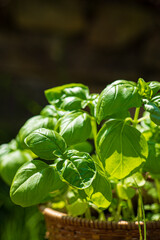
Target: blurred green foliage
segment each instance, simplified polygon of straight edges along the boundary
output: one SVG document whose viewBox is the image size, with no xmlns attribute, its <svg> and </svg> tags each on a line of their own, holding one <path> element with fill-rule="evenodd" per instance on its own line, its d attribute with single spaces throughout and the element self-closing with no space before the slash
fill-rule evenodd
<svg viewBox="0 0 160 240">
<path fill-rule="evenodd" d="M 22 208 L 13 204 L 10 199 L 9 194 L 9 187 L 3 182 L 1 178 L 0 179 L 0 239 L 3 240 L 42 240 L 44 239 L 45 231 L 45 227 L 44 220 L 42 215 L 39 211 L 37 207 Z"/>
</svg>

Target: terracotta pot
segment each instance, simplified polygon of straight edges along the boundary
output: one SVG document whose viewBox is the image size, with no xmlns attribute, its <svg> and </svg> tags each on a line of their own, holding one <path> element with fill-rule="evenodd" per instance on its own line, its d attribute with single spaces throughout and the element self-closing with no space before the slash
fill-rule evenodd
<svg viewBox="0 0 160 240">
<path fill-rule="evenodd" d="M 139 228 L 137 222 L 128 222 L 124 221 L 116 222 L 107 222 L 95 220 L 88 220 L 80 218 L 67 216 L 67 214 L 56 211 L 50 208 L 47 208 L 43 206 L 40 206 L 40 210 L 43 214 L 45 218 L 47 230 L 46 237 L 50 240 L 139 240 Z M 160 221 L 154 222 L 147 222 L 147 240 L 160 240 Z M 143 223 L 141 223 L 142 234 L 143 232 Z"/>
</svg>

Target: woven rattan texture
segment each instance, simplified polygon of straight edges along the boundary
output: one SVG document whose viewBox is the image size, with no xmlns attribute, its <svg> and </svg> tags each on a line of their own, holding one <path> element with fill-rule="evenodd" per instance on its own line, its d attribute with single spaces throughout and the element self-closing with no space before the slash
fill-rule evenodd
<svg viewBox="0 0 160 240">
<path fill-rule="evenodd" d="M 46 237 L 50 240 L 139 240 L 139 235 L 138 224 L 133 223 L 121 222 L 117 223 L 115 222 L 91 221 L 85 219 L 69 217 L 65 215 L 50 209 L 46 208 L 41 210 L 45 216 L 47 231 Z M 160 240 L 160 222 L 147 222 L 147 240 Z M 141 227 L 143 233 L 143 223 Z"/>
</svg>

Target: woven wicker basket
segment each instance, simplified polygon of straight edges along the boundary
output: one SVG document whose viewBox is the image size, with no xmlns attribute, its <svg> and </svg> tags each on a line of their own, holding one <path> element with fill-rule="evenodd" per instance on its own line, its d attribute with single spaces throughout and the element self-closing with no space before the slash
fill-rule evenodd
<svg viewBox="0 0 160 240">
<path fill-rule="evenodd" d="M 121 221 L 119 222 L 108 222 L 93 220 L 86 220 L 86 219 L 70 217 L 63 213 L 58 212 L 49 208 L 43 207 L 45 206 L 40 206 L 40 211 L 44 214 L 46 222 L 47 231 L 46 238 L 50 240 L 139 240 L 139 234 L 138 223 Z M 160 221 L 155 222 L 147 222 L 147 240 L 160 240 Z M 143 223 L 141 223 L 142 233 L 143 231 Z"/>
</svg>

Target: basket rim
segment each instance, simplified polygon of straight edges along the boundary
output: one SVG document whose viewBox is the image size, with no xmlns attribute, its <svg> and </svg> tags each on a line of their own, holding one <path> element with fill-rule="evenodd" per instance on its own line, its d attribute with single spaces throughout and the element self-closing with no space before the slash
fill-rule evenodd
<svg viewBox="0 0 160 240">
<path fill-rule="evenodd" d="M 81 226 L 83 227 L 87 227 L 99 229 L 127 229 L 125 230 L 134 229 L 138 229 L 139 225 L 138 221 L 134 222 L 122 221 L 122 220 L 117 222 L 113 221 L 106 221 L 94 220 L 90 220 L 79 217 L 75 217 L 69 216 L 65 213 L 60 212 L 44 205 L 39 205 L 39 209 L 45 217 L 50 219 L 51 220 L 59 222 L 64 224 Z M 160 221 L 147 221 L 146 223 L 147 229 L 160 229 Z M 144 224 L 145 223 L 141 221 L 140 224 L 143 229 Z"/>
</svg>

